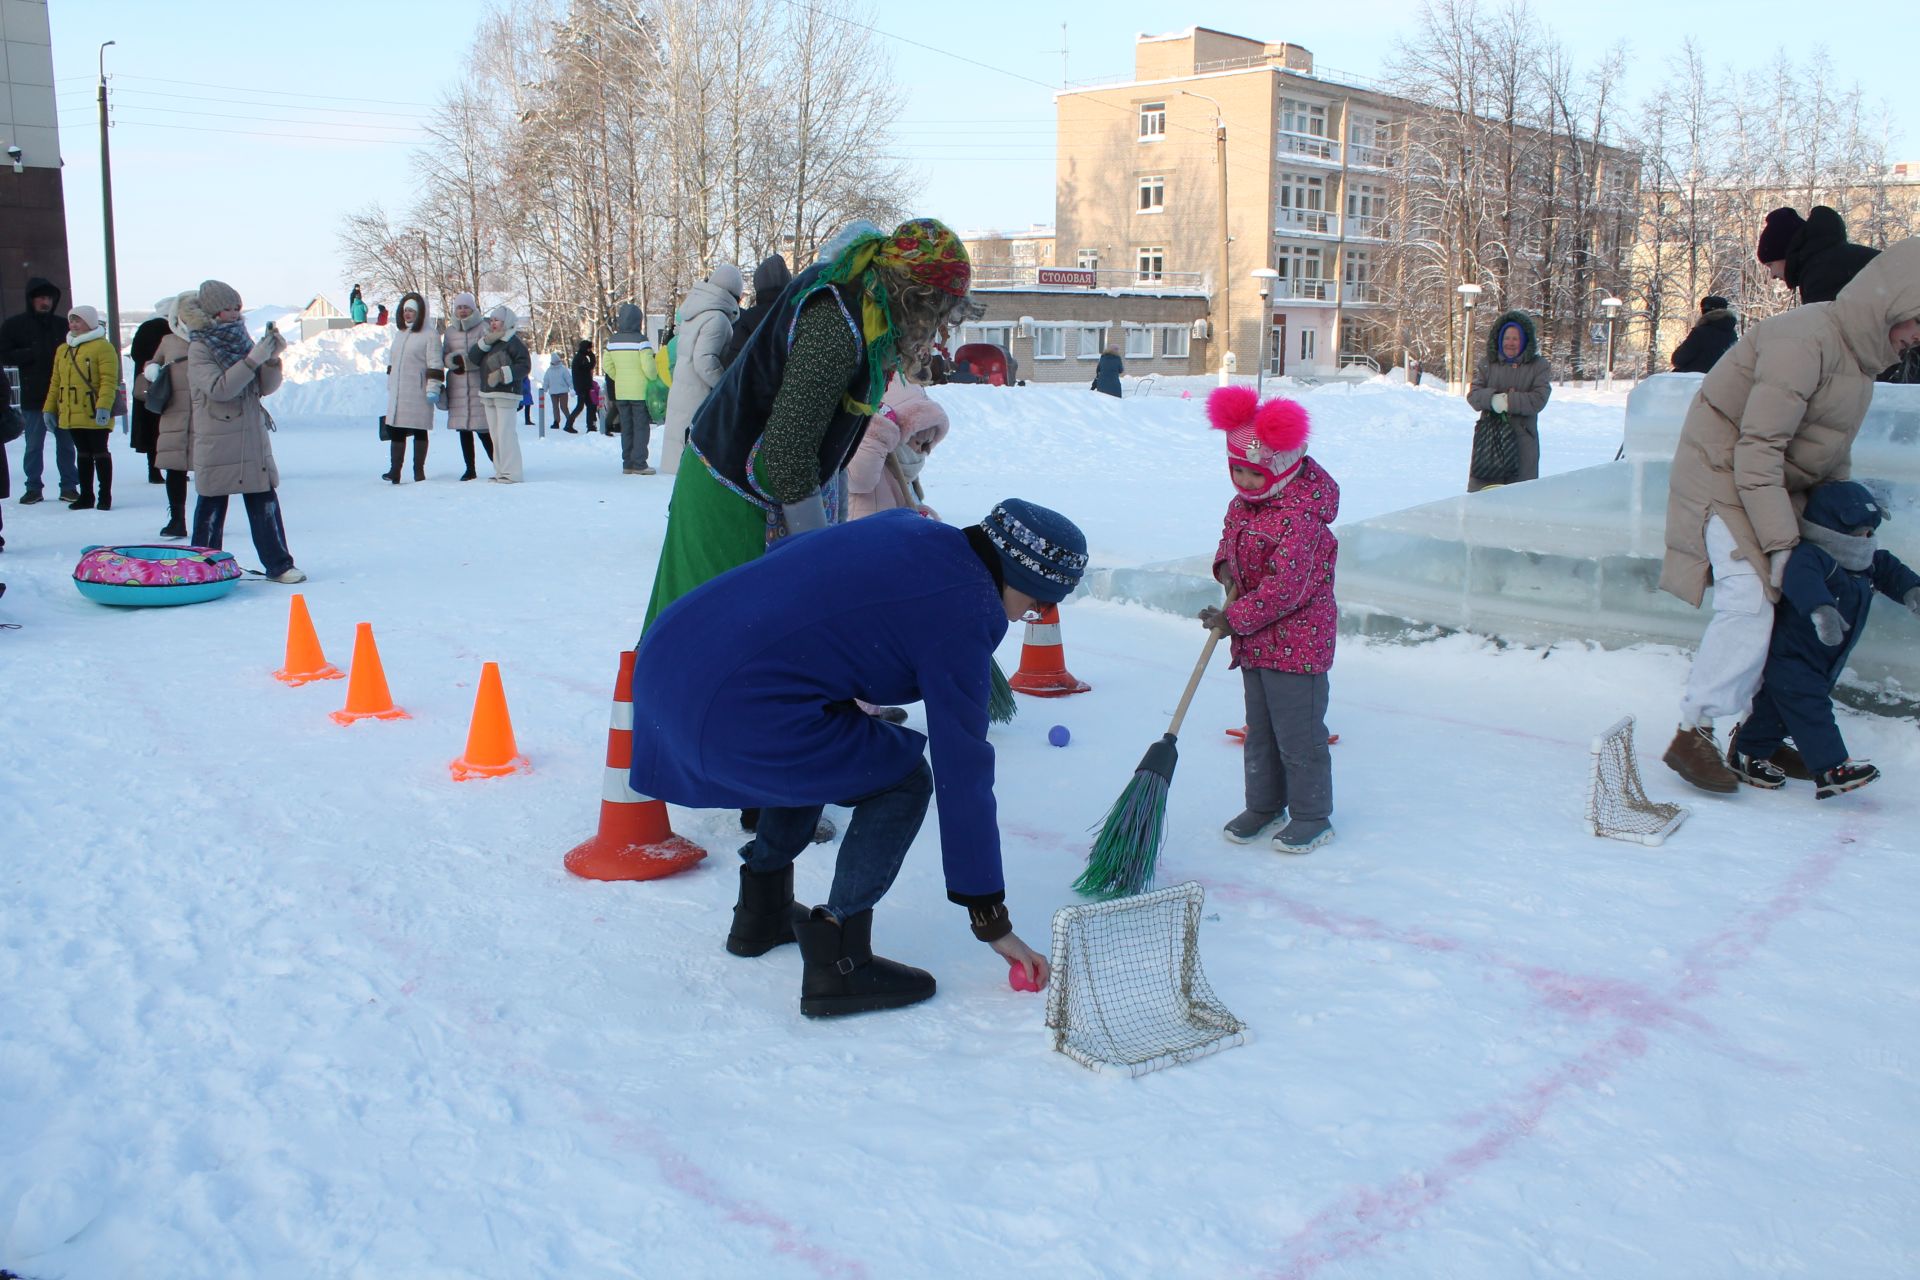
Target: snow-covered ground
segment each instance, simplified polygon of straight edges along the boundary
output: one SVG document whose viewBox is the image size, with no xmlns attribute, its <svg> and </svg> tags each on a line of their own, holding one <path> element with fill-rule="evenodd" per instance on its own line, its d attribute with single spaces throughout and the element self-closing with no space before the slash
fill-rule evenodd
<svg viewBox="0 0 1920 1280">
<path fill-rule="evenodd" d="M 1507 649 L 1461 636 L 1417 647 L 1344 642 L 1333 677 L 1338 842 L 1302 860 L 1225 845 L 1216 828 L 1240 807 L 1239 678 L 1217 660 L 1184 733 L 1162 880 L 1200 879 L 1209 895 L 1201 946 L 1213 988 L 1251 1028 L 1248 1045 L 1138 1080 L 1092 1074 L 1050 1050 L 1039 997 L 1017 993 L 942 893 L 931 821 L 875 921 L 880 950 L 936 972 L 941 994 L 918 1009 L 815 1025 L 798 1016 L 794 950 L 745 961 L 723 953 L 739 833 L 729 814 L 673 812 L 713 856 L 690 874 L 646 885 L 572 880 L 560 858 L 594 827 L 615 658 L 636 636 L 662 531 L 668 480 L 620 476 L 614 440 L 525 434 L 526 485 L 458 484 L 455 441 L 436 430 L 427 485 L 386 486 L 373 425 L 383 353 L 350 330 L 324 336 L 276 407 L 286 524 L 328 656 L 345 666 L 355 621 L 372 621 L 404 721 L 333 725 L 344 684 L 277 685 L 288 591 L 252 580 L 221 603 L 127 612 L 87 604 L 66 579 L 81 544 L 149 538 L 165 510 L 124 451 L 112 513 L 7 505 L 0 681 L 9 719 L 0 782 L 0 1267 L 42 1280 L 71 1277 L 1234 1276 L 1315 1277 L 1910 1277 L 1920 1271 L 1916 817 L 1913 725 L 1841 713 L 1851 746 L 1889 772 L 1868 791 L 1818 805 L 1808 792 L 1686 797 L 1658 762 L 1685 662 L 1672 650 Z M 1050 502 L 1084 523 L 1101 565 L 1158 561 L 1210 548 L 1228 495 L 1220 445 L 1193 399 L 1036 387 L 941 389 L 956 426 L 925 472 L 932 503 L 961 523 L 1010 493 Z M 1074 602 L 1064 613 L 1069 666 L 1095 687 L 995 730 L 1012 915 L 1041 945 L 1099 818 L 1164 724 L 1203 636 L 1196 623 L 1126 605 Z M 1351 519 L 1458 491 L 1472 416 L 1457 399 L 1382 383 L 1302 392 Z M 1589 737 L 1625 712 L 1638 713 L 1649 788 L 1695 812 L 1663 849 L 1592 839 L 1580 823 Z M 500 662 L 529 775 L 460 785 L 449 780 L 482 661 Z M 1611 458 L 1619 440 L 1622 396 L 1558 395 L 1541 427 L 1549 471 Z M 830 849 L 800 860 L 801 896 L 824 894 Z M 228 546 L 255 564 L 237 503 Z"/>
</svg>

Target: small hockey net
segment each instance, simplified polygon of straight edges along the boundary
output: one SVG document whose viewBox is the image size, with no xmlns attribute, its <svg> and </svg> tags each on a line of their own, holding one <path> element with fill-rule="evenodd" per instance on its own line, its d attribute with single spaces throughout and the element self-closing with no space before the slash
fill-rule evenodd
<svg viewBox="0 0 1920 1280">
<path fill-rule="evenodd" d="M 1054 916 L 1047 1020 L 1057 1051 L 1094 1070 L 1117 1066 L 1136 1076 L 1243 1043 L 1245 1027 L 1217 999 L 1206 981 L 1198 950 L 1198 928 L 1204 896 L 1200 885 L 1191 882 L 1143 894 L 1060 909 Z"/>
<path fill-rule="evenodd" d="M 1638 769 L 1633 737 L 1634 719 L 1629 715 L 1616 723 L 1591 743 L 1592 765 L 1587 807 L 1587 822 L 1593 835 L 1658 846 L 1686 819 L 1690 811 L 1679 805 L 1651 801 L 1647 796 Z"/>
</svg>

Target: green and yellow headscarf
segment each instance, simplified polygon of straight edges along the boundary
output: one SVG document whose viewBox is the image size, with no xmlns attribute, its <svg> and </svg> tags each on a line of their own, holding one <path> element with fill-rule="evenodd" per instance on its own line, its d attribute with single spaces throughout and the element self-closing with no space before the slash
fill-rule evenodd
<svg viewBox="0 0 1920 1280">
<path fill-rule="evenodd" d="M 899 362 L 886 287 L 873 267 L 884 267 L 961 300 L 967 296 L 971 278 L 970 257 L 957 234 L 936 219 L 920 218 L 903 222 L 890 234 L 869 223 L 852 228 L 845 245 L 831 244 L 827 248 L 838 251 L 825 271 L 825 279 L 840 284 L 860 281 L 862 304 L 861 328 L 868 359 L 869 384 L 864 404 L 847 397 L 848 409 L 867 416 L 879 411 L 889 371 Z"/>
</svg>

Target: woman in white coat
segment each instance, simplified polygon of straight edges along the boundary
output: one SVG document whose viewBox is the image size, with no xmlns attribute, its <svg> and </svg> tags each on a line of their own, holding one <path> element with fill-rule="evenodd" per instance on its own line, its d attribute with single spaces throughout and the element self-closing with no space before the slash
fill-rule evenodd
<svg viewBox="0 0 1920 1280">
<path fill-rule="evenodd" d="M 469 369 L 468 352 L 480 337 L 484 322 L 472 292 L 462 292 L 454 297 L 451 317 L 445 329 L 443 341 L 443 367 L 446 375 L 442 406 L 448 411 L 449 426 L 459 432 L 465 468 L 462 481 L 477 479 L 473 438 L 476 432 L 489 459 L 494 458 L 494 444 L 488 432 L 488 417 L 480 397 L 482 389 L 478 375 Z"/>
<path fill-rule="evenodd" d="M 401 484 L 402 468 L 409 440 L 413 442 L 413 480 L 425 481 L 424 466 L 434 415 L 432 396 L 443 379 L 442 335 L 427 326 L 427 304 L 420 293 L 408 292 L 400 298 L 387 369 L 388 385 L 385 419 L 390 443 L 390 468 L 381 478 L 395 485 Z"/>
</svg>

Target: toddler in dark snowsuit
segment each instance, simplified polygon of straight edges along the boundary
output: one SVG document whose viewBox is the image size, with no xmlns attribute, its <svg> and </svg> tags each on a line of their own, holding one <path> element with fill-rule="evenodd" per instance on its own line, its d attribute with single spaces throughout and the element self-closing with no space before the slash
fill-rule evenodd
<svg viewBox="0 0 1920 1280">
<path fill-rule="evenodd" d="M 1876 589 L 1920 615 L 1920 575 L 1876 544 L 1875 530 L 1887 515 L 1866 486 L 1846 480 L 1812 488 L 1800 524 L 1802 538 L 1788 561 L 1761 686 L 1746 720 L 1736 731 L 1729 746 L 1729 766 L 1747 783 L 1765 789 L 1780 789 L 1786 777 L 1769 759 L 1788 736 L 1792 738 L 1823 800 L 1867 784 L 1880 775 L 1872 763 L 1850 760 L 1833 712 L 1831 692 L 1864 628 Z"/>
</svg>

